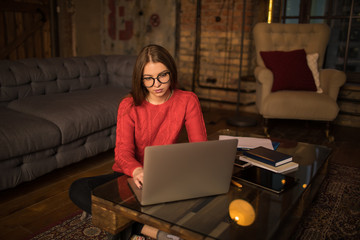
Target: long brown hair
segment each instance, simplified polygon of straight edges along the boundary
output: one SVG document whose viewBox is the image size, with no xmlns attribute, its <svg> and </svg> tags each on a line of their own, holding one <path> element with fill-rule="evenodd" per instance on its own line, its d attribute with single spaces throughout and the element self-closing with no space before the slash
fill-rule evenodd
<svg viewBox="0 0 360 240">
<path fill-rule="evenodd" d="M 170 72 L 170 90 L 175 89 L 177 84 L 177 71 L 176 64 L 173 58 L 169 52 L 164 48 L 158 45 L 151 44 L 143 48 L 139 54 L 136 61 L 133 72 L 132 81 L 132 87 L 131 94 L 134 100 L 135 107 L 141 105 L 149 91 L 146 88 L 143 84 L 143 73 L 145 65 L 150 62 L 156 63 L 159 62 L 165 65 Z"/>
</svg>

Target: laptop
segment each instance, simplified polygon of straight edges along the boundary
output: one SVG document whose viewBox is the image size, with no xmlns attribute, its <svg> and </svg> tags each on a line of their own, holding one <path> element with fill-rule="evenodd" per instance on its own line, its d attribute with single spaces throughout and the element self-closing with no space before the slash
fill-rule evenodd
<svg viewBox="0 0 360 240">
<path fill-rule="evenodd" d="M 167 202 L 170 202 L 207 196 L 223 194 L 228 192 L 230 185 L 237 148 L 237 139 L 231 139 L 229 140 L 220 140 L 190 143 L 180 143 L 168 145 L 154 146 L 149 146 L 145 148 L 144 163 L 144 182 L 141 190 L 137 188 L 132 177 L 127 180 L 139 203 L 143 206 Z"/>
</svg>

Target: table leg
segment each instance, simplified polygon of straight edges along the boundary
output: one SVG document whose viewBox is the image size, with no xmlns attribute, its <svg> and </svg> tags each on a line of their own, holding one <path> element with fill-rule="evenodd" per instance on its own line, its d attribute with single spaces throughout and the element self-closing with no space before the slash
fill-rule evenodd
<svg viewBox="0 0 360 240">
<path fill-rule="evenodd" d="M 105 203 L 104 205 L 104 200 L 99 198 L 95 196 L 92 196 L 92 222 L 94 226 L 96 226 L 109 233 L 115 235 L 122 231 L 133 224 L 133 221 L 125 217 L 115 213 L 111 207 L 107 207 Z"/>
</svg>

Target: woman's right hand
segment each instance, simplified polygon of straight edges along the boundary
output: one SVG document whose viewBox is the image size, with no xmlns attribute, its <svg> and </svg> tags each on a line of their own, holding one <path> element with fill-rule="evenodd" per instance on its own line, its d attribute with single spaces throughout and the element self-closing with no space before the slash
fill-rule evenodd
<svg viewBox="0 0 360 240">
<path fill-rule="evenodd" d="M 133 174 L 133 178 L 136 185 L 139 189 L 142 189 L 143 179 L 143 168 L 141 167 L 139 167 L 134 170 L 132 176 Z"/>
</svg>

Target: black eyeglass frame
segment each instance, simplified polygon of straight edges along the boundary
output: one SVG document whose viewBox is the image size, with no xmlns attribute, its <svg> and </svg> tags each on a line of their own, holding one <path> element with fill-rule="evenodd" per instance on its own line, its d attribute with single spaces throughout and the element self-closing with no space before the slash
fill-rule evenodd
<svg viewBox="0 0 360 240">
<path fill-rule="evenodd" d="M 148 80 L 152 79 L 153 81 L 152 85 L 150 86 L 146 86 L 145 84 L 143 85 L 147 88 L 150 88 L 154 86 L 155 82 L 155 78 L 156 79 L 162 84 L 165 84 L 169 82 L 170 80 L 171 74 L 170 76 L 170 71 L 164 71 L 166 72 L 159 73 L 157 77 L 156 78 L 152 77 L 142 77 L 142 80 Z M 158 78 L 162 75 L 164 75 L 162 74 L 169 75 L 169 79 L 165 82 L 163 82 Z"/>
</svg>

